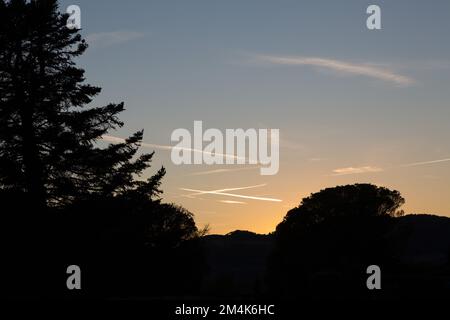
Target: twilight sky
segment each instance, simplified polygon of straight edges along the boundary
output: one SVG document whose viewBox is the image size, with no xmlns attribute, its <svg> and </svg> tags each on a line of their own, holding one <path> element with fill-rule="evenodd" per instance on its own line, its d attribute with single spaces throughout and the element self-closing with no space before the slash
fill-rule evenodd
<svg viewBox="0 0 450 320">
<path fill-rule="evenodd" d="M 450 1 L 317 1 L 214 0 L 154 1 L 83 0 L 79 1 L 61 1 L 61 10 L 72 4 L 80 5 L 83 34 L 91 46 L 78 64 L 86 69 L 87 82 L 104 88 L 94 105 L 124 101 L 127 110 L 121 115 L 126 127 L 110 134 L 111 141 L 141 129 L 145 129 L 143 152 L 156 151 L 154 165 L 146 174 L 153 174 L 158 166 L 164 165 L 168 172 L 163 182 L 164 201 L 181 204 L 194 213 L 198 225 L 210 224 L 212 233 L 225 233 L 239 228 L 264 233 L 272 231 L 288 210 L 299 204 L 301 198 L 326 187 L 357 182 L 368 182 L 399 190 L 406 199 L 404 208 L 407 213 L 432 213 L 450 216 L 450 40 Z M 277 175 L 261 177 L 259 167 L 252 165 L 173 165 L 170 158 L 171 134 L 176 128 L 185 128 L 192 132 L 194 120 L 202 120 L 205 129 L 266 128 L 280 129 L 280 169 Z M 371 3 L 381 6 L 382 30 L 369 31 L 366 27 L 366 9 Z M 187 191 L 182 189 L 207 191 L 224 190 L 213 193 Z M 258 198 L 274 198 L 282 201 L 263 201 Z M 236 197 L 216 193 L 231 193 L 246 197 Z"/>
</svg>

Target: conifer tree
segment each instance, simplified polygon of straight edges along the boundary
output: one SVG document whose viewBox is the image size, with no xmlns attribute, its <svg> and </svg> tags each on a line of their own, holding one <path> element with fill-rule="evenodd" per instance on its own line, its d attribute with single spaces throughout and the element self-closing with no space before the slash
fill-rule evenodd
<svg viewBox="0 0 450 320">
<path fill-rule="evenodd" d="M 0 189 L 24 193 L 32 205 L 39 206 L 59 206 L 90 197 L 128 197 L 136 195 L 154 198 L 158 196 L 160 181 L 165 172 L 163 167 L 155 175 L 143 181 L 136 178 L 149 166 L 154 153 L 137 155 L 143 132 L 137 132 L 124 142 L 101 147 L 101 136 L 124 125 L 117 116 L 125 108 L 123 103 L 114 103 L 101 107 L 91 107 L 90 103 L 101 89 L 85 83 L 84 70 L 77 67 L 74 60 L 85 52 L 87 45 L 77 30 L 66 27 L 68 15 L 60 13 L 56 0 L 0 0 Z"/>
</svg>

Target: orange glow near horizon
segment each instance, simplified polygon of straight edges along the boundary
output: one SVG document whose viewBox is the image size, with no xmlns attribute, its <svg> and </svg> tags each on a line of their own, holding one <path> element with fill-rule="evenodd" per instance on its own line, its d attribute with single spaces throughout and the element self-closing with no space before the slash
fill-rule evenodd
<svg viewBox="0 0 450 320">
<path fill-rule="evenodd" d="M 165 202 L 175 202 L 181 204 L 194 213 L 196 222 L 199 227 L 209 223 L 211 234 L 224 234 L 236 230 L 247 230 L 264 234 L 274 231 L 276 226 L 290 209 L 298 206 L 303 198 L 324 188 L 356 183 L 370 183 L 400 191 L 406 202 L 402 208 L 406 214 L 412 214 L 423 213 L 450 216 L 450 198 L 445 195 L 450 194 L 450 186 L 445 182 L 449 180 L 448 164 L 441 164 L 440 168 L 431 166 L 411 168 L 403 168 L 387 171 L 367 172 L 343 175 L 323 174 L 318 161 L 314 162 L 302 170 L 281 170 L 279 176 L 269 177 L 260 176 L 253 171 L 241 171 L 234 173 L 221 173 L 208 175 L 205 183 L 205 177 L 199 176 L 198 182 L 192 179 L 190 174 L 190 183 L 194 185 L 208 185 L 198 189 L 219 189 L 236 186 L 236 181 L 248 181 L 256 184 L 265 182 L 258 188 L 236 191 L 240 194 L 261 197 L 273 197 L 283 200 L 279 202 L 258 201 L 251 199 L 241 199 L 237 201 L 226 201 L 235 199 L 216 194 L 196 194 L 190 198 L 189 192 L 178 190 L 172 183 L 178 184 L 178 173 L 171 174 L 169 169 L 167 188 L 163 197 Z M 441 176 L 431 175 L 435 171 L 441 171 Z M 174 170 L 183 171 L 182 167 Z"/>
</svg>

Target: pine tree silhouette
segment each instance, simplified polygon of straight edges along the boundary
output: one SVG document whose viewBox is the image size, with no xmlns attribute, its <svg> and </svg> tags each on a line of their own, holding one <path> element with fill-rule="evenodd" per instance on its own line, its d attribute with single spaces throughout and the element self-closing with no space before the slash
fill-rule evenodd
<svg viewBox="0 0 450 320">
<path fill-rule="evenodd" d="M 68 16 L 59 13 L 57 0 L 38 0 L 32 1 L 16 0 L 8 1 L 0 0 L 0 189 L 24 193 L 34 207 L 62 206 L 76 200 L 95 196 L 106 197 L 114 196 L 133 197 L 138 195 L 152 198 L 158 196 L 160 180 L 165 174 L 164 167 L 146 181 L 136 180 L 137 176 L 150 166 L 153 153 L 140 155 L 134 159 L 144 134 L 141 130 L 122 143 L 101 147 L 98 142 L 104 134 L 123 125 L 117 116 L 125 108 L 123 103 L 112 103 L 102 107 L 86 107 L 102 89 L 85 83 L 84 70 L 76 67 L 74 59 L 82 54 L 88 46 L 77 30 L 66 28 Z"/>
<path fill-rule="evenodd" d="M 91 107 L 91 103 L 101 89 L 85 83 L 84 70 L 76 66 L 75 59 L 84 53 L 88 46 L 77 30 L 66 27 L 68 15 L 61 14 L 56 0 L 0 0 L 0 203 L 2 215 L 2 273 L 6 279 L 1 288 L 11 296 L 24 297 L 58 296 L 62 293 L 72 297 L 65 287 L 66 267 L 77 262 L 88 275 L 83 294 L 90 296 L 123 296 L 140 294 L 153 295 L 164 289 L 170 292 L 192 291 L 200 276 L 201 252 L 196 241 L 206 231 L 197 229 L 193 216 L 190 212 L 179 206 L 161 203 L 159 186 L 165 173 L 164 167 L 145 180 L 138 178 L 150 165 L 154 153 L 138 154 L 143 135 L 143 130 L 118 143 L 107 144 L 102 138 L 107 132 L 124 126 L 117 116 L 125 108 L 123 103 L 112 103 L 102 107 Z M 32 266 L 34 274 L 28 271 Z"/>
</svg>

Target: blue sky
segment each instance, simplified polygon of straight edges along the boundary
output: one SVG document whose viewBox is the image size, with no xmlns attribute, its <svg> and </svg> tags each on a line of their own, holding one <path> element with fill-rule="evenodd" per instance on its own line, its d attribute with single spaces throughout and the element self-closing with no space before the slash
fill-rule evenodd
<svg viewBox="0 0 450 320">
<path fill-rule="evenodd" d="M 289 208 L 299 203 L 301 197 L 327 186 L 357 182 L 372 182 L 399 189 L 406 198 L 408 212 L 429 212 L 450 215 L 449 185 L 450 161 L 411 166 L 404 165 L 450 158 L 449 138 L 450 100 L 450 1 L 136 1 L 97 0 L 93 1 L 61 1 L 61 9 L 75 3 L 81 7 L 83 33 L 91 47 L 78 63 L 87 70 L 87 82 L 104 88 L 95 105 L 125 101 L 127 110 L 121 115 L 127 126 L 111 135 L 124 138 L 133 131 L 145 129 L 145 143 L 170 145 L 170 133 L 177 128 L 192 128 L 194 120 L 201 120 L 209 128 L 279 128 L 281 136 L 281 170 L 276 177 L 260 177 L 257 170 L 247 170 L 234 174 L 189 175 L 198 171 L 216 169 L 196 166 L 174 167 L 166 150 L 156 150 L 155 166 L 165 165 L 169 171 L 163 185 L 166 200 L 180 203 L 195 213 L 200 223 L 210 223 L 214 232 L 222 233 L 238 228 L 266 232 L 272 230 Z M 268 185 L 252 194 L 279 197 L 284 203 L 264 206 L 257 202 L 234 205 L 217 198 L 193 199 L 184 197 L 179 188 L 209 189 L 255 185 L 262 183 Z M 381 6 L 382 30 L 370 31 L 366 28 L 366 9 L 371 3 Z M 351 173 L 336 176 L 336 172 Z M 336 171 L 351 168 L 359 170 Z"/>
</svg>

